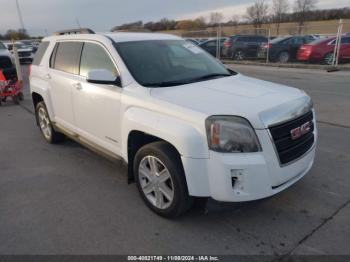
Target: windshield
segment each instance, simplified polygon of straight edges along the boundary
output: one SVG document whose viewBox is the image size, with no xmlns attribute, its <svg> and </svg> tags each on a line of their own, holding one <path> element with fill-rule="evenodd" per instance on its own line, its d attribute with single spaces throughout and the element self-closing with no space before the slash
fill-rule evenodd
<svg viewBox="0 0 350 262">
<path fill-rule="evenodd" d="M 27 45 L 20 43 L 22 44 L 19 43 L 14 44 L 16 45 L 17 49 L 27 49 L 31 47 Z"/>
<path fill-rule="evenodd" d="M 203 50 L 193 44 L 183 40 L 151 40 L 147 41 L 140 41 L 115 43 L 116 48 L 132 75 L 138 83 L 144 86 L 155 87 L 162 87 L 180 85 L 192 83 L 221 77 L 225 77 L 233 75 L 222 64 L 216 61 L 213 57 Z"/>
</svg>

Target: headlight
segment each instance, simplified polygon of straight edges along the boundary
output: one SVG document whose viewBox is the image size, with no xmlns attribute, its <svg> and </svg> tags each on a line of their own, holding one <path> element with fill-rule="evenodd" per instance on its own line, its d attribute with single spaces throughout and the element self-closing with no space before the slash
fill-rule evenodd
<svg viewBox="0 0 350 262">
<path fill-rule="evenodd" d="M 261 151 L 261 147 L 257 137 L 254 130 L 250 124 L 246 119 L 240 117 L 230 116 L 211 116 L 206 121 L 206 126 L 209 148 L 212 150 L 218 152 L 233 153 L 257 152 Z"/>
</svg>

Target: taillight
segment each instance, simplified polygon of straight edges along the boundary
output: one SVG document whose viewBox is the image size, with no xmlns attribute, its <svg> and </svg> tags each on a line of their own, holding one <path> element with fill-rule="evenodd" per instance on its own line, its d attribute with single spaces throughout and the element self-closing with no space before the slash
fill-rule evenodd
<svg viewBox="0 0 350 262">
<path fill-rule="evenodd" d="M 272 48 L 272 44 L 271 43 L 269 44 L 264 44 L 263 47 L 265 49 L 271 49 Z"/>
<path fill-rule="evenodd" d="M 301 46 L 299 51 L 303 52 L 304 53 L 310 54 L 312 50 L 312 46 L 310 45 L 304 45 L 302 46 Z"/>
</svg>

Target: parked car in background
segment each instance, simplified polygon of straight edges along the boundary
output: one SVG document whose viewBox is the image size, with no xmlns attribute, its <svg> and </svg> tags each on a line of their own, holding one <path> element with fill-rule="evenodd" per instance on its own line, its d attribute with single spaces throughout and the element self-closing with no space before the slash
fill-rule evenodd
<svg viewBox="0 0 350 262">
<path fill-rule="evenodd" d="M 218 48 L 217 47 L 218 41 L 215 37 L 215 39 L 208 40 L 197 45 L 209 53 L 213 56 L 215 57 L 217 56 L 217 52 Z M 228 38 L 220 38 L 220 53 L 222 53 L 222 50 L 224 43 L 227 39 Z"/>
<path fill-rule="evenodd" d="M 269 60 L 274 62 L 285 63 L 296 59 L 299 48 L 304 44 L 310 43 L 316 39 L 312 36 L 304 35 L 306 36 L 290 36 L 273 39 L 269 44 L 262 44 L 259 49 L 258 53 L 258 57 L 266 59 L 267 55 L 267 50 L 268 52 Z"/>
<path fill-rule="evenodd" d="M 17 77 L 16 69 L 15 69 L 13 57 L 6 47 L 1 41 L 0 44 L 0 69 L 8 81 L 9 80 L 15 80 Z"/>
<path fill-rule="evenodd" d="M 30 40 L 21 40 L 21 43 L 24 44 L 24 45 L 32 48 L 33 53 L 36 53 L 37 49 L 38 49 L 38 45 L 34 44 L 34 41 Z"/>
<path fill-rule="evenodd" d="M 32 46 L 24 44 L 25 43 L 19 42 L 15 42 L 15 44 L 17 48 L 19 59 L 21 63 L 32 63 L 34 56 L 35 53 Z M 6 43 L 7 49 L 12 52 L 13 50 L 13 43 Z"/>
<path fill-rule="evenodd" d="M 329 65 L 333 63 L 334 49 L 335 49 L 336 39 L 335 37 L 324 39 L 320 39 L 308 44 L 302 46 L 299 50 L 297 56 L 298 61 L 310 62 L 327 64 Z M 339 61 L 341 62 L 350 61 L 350 35 L 348 34 L 341 37 L 341 42 L 339 56 Z"/>
<path fill-rule="evenodd" d="M 268 42 L 268 38 L 263 36 L 257 35 L 236 35 L 228 38 L 224 43 L 222 54 L 225 57 L 230 58 L 236 60 L 242 60 L 246 58 L 257 58 L 257 56 L 258 48 L 262 45 L 260 44 L 266 43 Z"/>
</svg>

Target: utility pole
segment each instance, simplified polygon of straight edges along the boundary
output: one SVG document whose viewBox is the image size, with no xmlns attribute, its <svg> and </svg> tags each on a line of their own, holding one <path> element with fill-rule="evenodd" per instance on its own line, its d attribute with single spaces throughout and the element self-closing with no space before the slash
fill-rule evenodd
<svg viewBox="0 0 350 262">
<path fill-rule="evenodd" d="M 25 30 L 25 27 L 22 15 L 20 8 L 20 6 L 18 0 L 16 0 L 16 5 L 19 18 L 20 22 L 21 29 Z"/>
<path fill-rule="evenodd" d="M 81 29 L 81 27 L 79 19 L 77 17 L 76 21 L 78 28 Z"/>
</svg>

